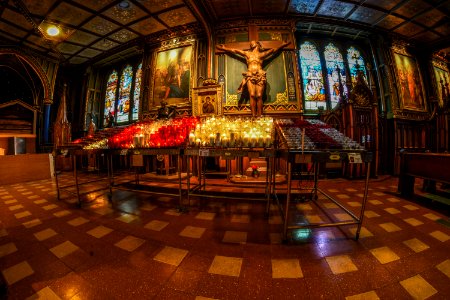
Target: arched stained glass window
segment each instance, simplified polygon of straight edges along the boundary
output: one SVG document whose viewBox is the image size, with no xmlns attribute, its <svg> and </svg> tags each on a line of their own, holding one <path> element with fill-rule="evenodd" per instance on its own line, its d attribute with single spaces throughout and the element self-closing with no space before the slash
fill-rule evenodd
<svg viewBox="0 0 450 300">
<path fill-rule="evenodd" d="M 107 84 L 105 99 L 104 118 L 104 125 L 105 127 L 108 123 L 109 117 L 115 115 L 115 102 L 117 89 L 118 79 L 118 75 L 117 71 L 113 70 L 108 79 Z"/>
<path fill-rule="evenodd" d="M 141 62 L 138 66 L 135 77 L 135 83 L 134 90 L 132 116 L 132 120 L 138 120 L 139 108 L 139 102 L 141 85 L 142 69 L 142 64 Z"/>
<path fill-rule="evenodd" d="M 301 72 L 303 81 L 303 85 L 305 104 L 305 109 L 313 110 L 317 110 L 319 106 L 326 108 L 326 102 L 324 84 L 320 59 L 319 53 L 313 43 L 307 41 L 302 44 L 300 48 L 300 60 Z"/>
<path fill-rule="evenodd" d="M 131 65 L 127 65 L 124 69 L 120 78 L 120 84 L 118 101 L 117 106 L 117 123 L 121 123 L 129 121 L 130 101 L 131 92 L 131 88 L 133 77 L 133 70 Z"/>
<path fill-rule="evenodd" d="M 364 78 L 365 82 L 368 83 L 367 78 L 367 71 L 366 71 L 364 59 L 356 48 L 352 46 L 347 51 L 347 58 L 349 66 L 351 78 L 352 78 L 352 84 L 356 84 L 356 78 L 358 69 L 362 71 Z M 357 67 L 358 64 L 358 68 Z"/>
<path fill-rule="evenodd" d="M 339 85 L 339 77 L 342 84 L 344 94 L 347 95 L 346 78 L 345 69 L 344 65 L 343 58 L 337 47 L 334 44 L 330 43 L 325 47 L 324 55 L 326 63 L 327 73 L 330 95 L 331 108 L 334 108 L 338 104 L 341 91 Z"/>
</svg>

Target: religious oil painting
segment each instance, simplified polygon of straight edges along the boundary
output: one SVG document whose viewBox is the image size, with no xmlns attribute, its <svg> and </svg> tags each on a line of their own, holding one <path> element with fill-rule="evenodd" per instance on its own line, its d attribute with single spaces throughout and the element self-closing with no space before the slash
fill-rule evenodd
<svg viewBox="0 0 450 300">
<path fill-rule="evenodd" d="M 440 108 L 445 106 L 445 101 L 446 94 L 448 90 L 446 89 L 448 88 L 450 83 L 450 79 L 449 72 L 443 68 L 437 66 L 433 66 L 436 81 L 437 91 L 437 97 L 439 100 L 439 104 Z"/>
<path fill-rule="evenodd" d="M 189 102 L 189 96 L 191 73 L 191 62 L 192 46 L 188 46 L 179 48 L 162 51 L 157 53 L 155 66 L 153 88 L 153 98 L 150 104 L 150 107 L 154 107 L 159 106 L 162 101 L 166 102 L 170 105 L 175 105 Z"/>
<path fill-rule="evenodd" d="M 199 97 L 199 105 L 198 112 L 199 110 L 201 116 L 205 116 L 218 114 L 217 113 L 217 106 L 216 95 L 214 94 L 208 94 Z"/>
<path fill-rule="evenodd" d="M 397 76 L 398 88 L 398 92 L 401 100 L 402 108 L 412 110 L 418 110 L 423 111 L 425 108 L 425 104 L 422 81 L 421 78 L 416 60 L 410 56 L 394 52 L 394 56 L 395 60 Z"/>
</svg>

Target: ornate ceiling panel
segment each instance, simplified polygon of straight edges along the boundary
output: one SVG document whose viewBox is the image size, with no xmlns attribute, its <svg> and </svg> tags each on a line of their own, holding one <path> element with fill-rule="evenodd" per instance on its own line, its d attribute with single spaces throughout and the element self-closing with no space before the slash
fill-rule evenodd
<svg viewBox="0 0 450 300">
<path fill-rule="evenodd" d="M 89 61 L 93 63 L 97 60 L 116 53 L 115 48 L 127 43 L 131 47 L 145 41 L 146 36 L 166 30 L 171 32 L 176 31 L 178 26 L 197 23 L 198 19 L 191 10 L 195 5 L 196 0 L 40 0 L 0 0 L 2 4 L 0 11 L 0 36 L 4 43 L 10 45 L 25 45 L 30 48 L 38 50 L 41 54 L 59 58 L 62 63 L 83 63 Z M 66 36 L 52 37 L 45 33 L 46 28 L 42 27 L 42 23 L 57 25 L 62 32 L 71 32 Z M 38 36 L 35 29 L 39 27 L 42 33 Z"/>
<path fill-rule="evenodd" d="M 65 3 L 61 3 L 53 10 L 48 15 L 47 19 L 59 21 L 63 23 L 72 25 L 77 26 L 89 16 L 92 15 L 86 11 L 69 4 Z"/>
<path fill-rule="evenodd" d="M 147 14 L 144 11 L 131 2 L 127 1 L 122 1 L 113 6 L 103 13 L 103 15 L 107 16 L 114 20 L 119 22 L 122 24 L 127 24 L 140 18 L 141 18 Z"/>
<path fill-rule="evenodd" d="M 387 15 L 386 17 L 382 19 L 378 24 L 376 25 L 386 29 L 390 29 L 394 28 L 405 21 L 405 19 L 392 15 Z"/>
<path fill-rule="evenodd" d="M 388 11 L 395 7 L 396 6 L 401 2 L 404 0 L 366 0 L 364 3 L 368 5 L 374 6 L 386 11 Z"/>
<path fill-rule="evenodd" d="M 435 31 L 445 36 L 449 37 L 450 35 L 450 24 L 448 23 L 447 23 L 443 25 L 435 28 Z"/>
<path fill-rule="evenodd" d="M 415 35 L 424 31 L 424 29 L 423 27 L 410 22 L 403 25 L 394 30 L 395 32 L 408 37 L 411 37 Z"/>
<path fill-rule="evenodd" d="M 2 19 L 6 20 L 27 30 L 31 30 L 33 28 L 32 26 L 26 19 L 23 15 L 17 12 L 13 11 L 9 9 L 5 9 L 2 15 Z"/>
<path fill-rule="evenodd" d="M 195 20 L 194 16 L 192 14 L 189 10 L 188 8 L 184 7 L 166 12 L 159 15 L 158 16 L 164 23 L 171 27 L 174 27 L 178 25 L 183 25 L 194 22 Z"/>
<path fill-rule="evenodd" d="M 415 18 L 415 21 L 427 27 L 432 27 L 437 24 L 437 23 L 442 21 L 446 18 L 445 14 L 440 11 L 436 9 L 433 9 L 423 14 L 418 17 Z"/>
<path fill-rule="evenodd" d="M 8 41 L 8 40 L 14 43 L 16 43 L 20 41 L 20 39 L 11 35 L 7 34 L 4 33 L 0 31 L 0 37 L 4 38 L 3 39 L 0 39 L 1 40 L 3 41 L 1 42 Z"/>
<path fill-rule="evenodd" d="M 91 58 L 96 56 L 102 53 L 101 51 L 93 49 L 87 48 L 80 52 L 78 55 L 85 57 L 87 57 Z"/>
<path fill-rule="evenodd" d="M 181 0 L 139 0 L 139 3 L 143 5 L 146 9 L 152 13 L 161 12 L 159 11 L 166 10 L 175 6 L 183 5 L 183 1 Z"/>
<path fill-rule="evenodd" d="M 109 50 L 119 45 L 119 44 L 115 42 L 108 39 L 103 39 L 99 41 L 92 45 L 93 48 L 99 49 L 104 51 Z"/>
<path fill-rule="evenodd" d="M 285 12 L 286 2 L 285 0 L 251 0 L 252 8 L 252 13 L 257 14 L 279 14 Z"/>
<path fill-rule="evenodd" d="M 35 49 L 39 51 L 45 51 L 46 48 L 44 47 L 42 47 L 33 43 L 32 43 L 25 41 L 24 44 L 25 46 Z"/>
<path fill-rule="evenodd" d="M 36 15 L 43 16 L 47 14 L 51 6 L 53 6 L 56 1 L 57 3 L 57 0 L 42 0 L 38 1 L 34 0 L 22 0 L 23 3 L 30 12 L 31 14 Z"/>
<path fill-rule="evenodd" d="M 41 38 L 41 37 L 36 34 L 30 34 L 32 35 L 28 36 L 27 41 L 28 41 L 42 47 L 48 47 L 48 45 L 46 41 Z"/>
<path fill-rule="evenodd" d="M 386 14 L 382 12 L 381 11 L 370 8 L 360 6 L 350 15 L 349 19 L 353 20 L 354 21 L 365 23 L 369 23 L 371 24 L 377 20 L 384 15 Z"/>
<path fill-rule="evenodd" d="M 9 23 L 0 22 L 0 30 L 8 34 L 10 34 L 16 37 L 22 38 L 26 36 L 27 34 L 27 32 L 18 28 L 8 24 Z"/>
<path fill-rule="evenodd" d="M 306 14 L 313 14 L 319 2 L 319 0 L 294 0 L 290 2 L 289 12 L 293 13 Z"/>
<path fill-rule="evenodd" d="M 91 31 L 98 34 L 102 35 L 106 35 L 110 33 L 112 31 L 120 27 L 119 25 L 111 22 L 99 16 L 96 17 L 92 19 L 83 26 L 83 28 Z"/>
<path fill-rule="evenodd" d="M 202 26 L 206 22 L 210 22 L 212 28 L 230 20 L 240 19 L 243 26 L 247 25 L 248 19 L 263 18 L 292 19 L 303 33 L 319 33 L 330 36 L 339 35 L 351 38 L 355 36 L 368 36 L 370 32 L 388 33 L 414 43 L 425 43 L 434 51 L 450 47 L 450 0 L 13 0 L 1 0 L 3 7 L 0 11 L 0 38 L 8 44 L 26 46 L 51 57 L 59 57 L 63 63 L 95 63 L 104 61 L 105 57 L 114 56 L 120 50 L 128 49 L 158 36 L 157 32 L 177 33 L 181 26 L 198 23 Z M 45 22 L 53 22 L 66 31 L 74 32 L 70 35 L 48 42 L 33 29 Z"/>
<path fill-rule="evenodd" d="M 78 3 L 95 11 L 97 11 L 101 10 L 106 6 L 110 4 L 111 3 L 116 2 L 118 1 L 110 0 L 96 0 L 92 1 L 82 0 L 73 0 L 73 1 Z"/>
<path fill-rule="evenodd" d="M 233 17 L 250 16 L 250 9 L 249 5 L 247 1 L 235 0 L 212 0 L 208 1 L 212 6 L 214 10 L 214 15 L 216 15 L 220 18 L 226 18 L 231 16 Z"/>
<path fill-rule="evenodd" d="M 110 37 L 115 40 L 119 42 L 124 43 L 129 41 L 137 37 L 137 35 L 130 31 L 125 29 L 123 29 L 119 31 L 112 34 Z"/>
<path fill-rule="evenodd" d="M 130 26 L 133 29 L 138 32 L 142 35 L 148 35 L 152 33 L 160 31 L 164 29 L 166 29 L 167 28 L 155 19 L 153 18 L 147 18 L 143 20 Z"/>
<path fill-rule="evenodd" d="M 58 47 L 59 51 L 64 54 L 73 54 L 77 52 L 78 52 L 83 49 L 81 46 L 74 45 L 69 43 L 62 43 L 58 45 Z"/>
<path fill-rule="evenodd" d="M 336 18 L 345 18 L 347 15 L 355 6 L 354 4 L 339 1 L 331 0 L 325 0 L 317 13 L 318 15 L 322 15 L 331 17 Z"/>
<path fill-rule="evenodd" d="M 439 38 L 439 35 L 430 31 L 426 31 L 414 37 L 415 40 L 418 40 L 427 42 L 431 42 Z"/>
<path fill-rule="evenodd" d="M 72 57 L 69 61 L 70 64 L 81 64 L 86 62 L 90 59 L 86 58 L 85 58 L 78 56 L 76 57 Z"/>
<path fill-rule="evenodd" d="M 407 18 L 411 18 L 415 16 L 419 13 L 423 12 L 423 11 L 431 8 L 431 6 L 421 0 L 414 0 L 416 1 L 411 1 L 405 4 L 394 11 L 396 13 Z"/>
<path fill-rule="evenodd" d="M 98 36 L 84 32 L 80 30 L 76 30 L 67 40 L 68 42 L 72 42 L 83 45 L 88 45 L 90 44 L 99 38 Z"/>
</svg>

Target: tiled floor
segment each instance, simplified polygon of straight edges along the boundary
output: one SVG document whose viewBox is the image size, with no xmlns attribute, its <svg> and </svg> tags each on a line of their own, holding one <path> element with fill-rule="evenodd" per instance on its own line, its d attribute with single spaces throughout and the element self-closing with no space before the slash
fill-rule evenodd
<svg viewBox="0 0 450 300">
<path fill-rule="evenodd" d="M 8 299 L 287 299 L 450 299 L 450 231 L 447 208 L 399 198 L 396 193 L 398 179 L 386 177 L 371 181 L 364 221 L 359 241 L 352 240 L 356 232 L 356 227 L 302 229 L 290 232 L 290 243 L 282 244 L 282 221 L 277 207 L 271 206 L 269 217 L 265 213 L 265 203 L 214 199 L 198 201 L 184 213 L 177 212 L 178 198 L 174 197 L 115 191 L 112 206 L 101 192 L 92 193 L 80 210 L 73 200 L 56 201 L 55 184 L 51 181 L 31 182 L 0 187 L 0 270 L 8 285 Z M 294 218 L 300 224 L 326 222 L 330 217 L 336 221 L 345 221 L 349 218 L 339 207 L 324 198 L 320 198 L 322 211 L 312 202 L 294 202 L 291 211 L 295 211 Z M 320 181 L 320 186 L 326 193 L 333 196 L 356 214 L 360 214 L 363 182 L 336 179 Z M 62 183 L 68 183 L 69 178 L 62 177 Z M 241 192 L 228 186 L 225 190 Z"/>
</svg>

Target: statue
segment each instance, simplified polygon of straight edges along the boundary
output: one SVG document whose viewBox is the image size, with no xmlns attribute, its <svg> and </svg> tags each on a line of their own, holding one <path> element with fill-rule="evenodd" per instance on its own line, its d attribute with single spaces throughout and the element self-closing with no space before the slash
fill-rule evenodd
<svg viewBox="0 0 450 300">
<path fill-rule="evenodd" d="M 290 44 L 290 42 L 283 42 L 280 47 L 264 50 L 259 42 L 255 41 L 251 41 L 249 50 L 232 49 L 222 45 L 218 45 L 217 49 L 230 53 L 237 54 L 246 58 L 248 71 L 242 74 L 244 77 L 238 89 L 238 93 L 241 93 L 246 85 L 249 93 L 251 111 L 253 117 L 260 117 L 262 114 L 262 109 L 263 103 L 262 99 L 264 90 L 266 85 L 266 73 L 262 67 L 263 61 L 269 58 L 275 53 Z"/>
<path fill-rule="evenodd" d="M 114 127 L 114 116 L 110 109 L 108 112 L 108 114 L 105 119 L 105 123 L 106 122 L 104 127 L 106 128 L 110 128 Z"/>
<path fill-rule="evenodd" d="M 88 133 L 86 134 L 90 137 L 91 137 L 95 134 L 96 130 L 96 124 L 94 122 L 94 116 L 93 118 L 94 113 L 91 113 L 91 119 L 88 129 Z"/>
<path fill-rule="evenodd" d="M 165 102 L 164 100 L 160 102 L 161 106 L 158 110 L 157 113 L 157 119 L 168 119 L 174 117 L 177 113 L 177 111 L 172 107 L 167 106 L 167 102 Z"/>
</svg>

